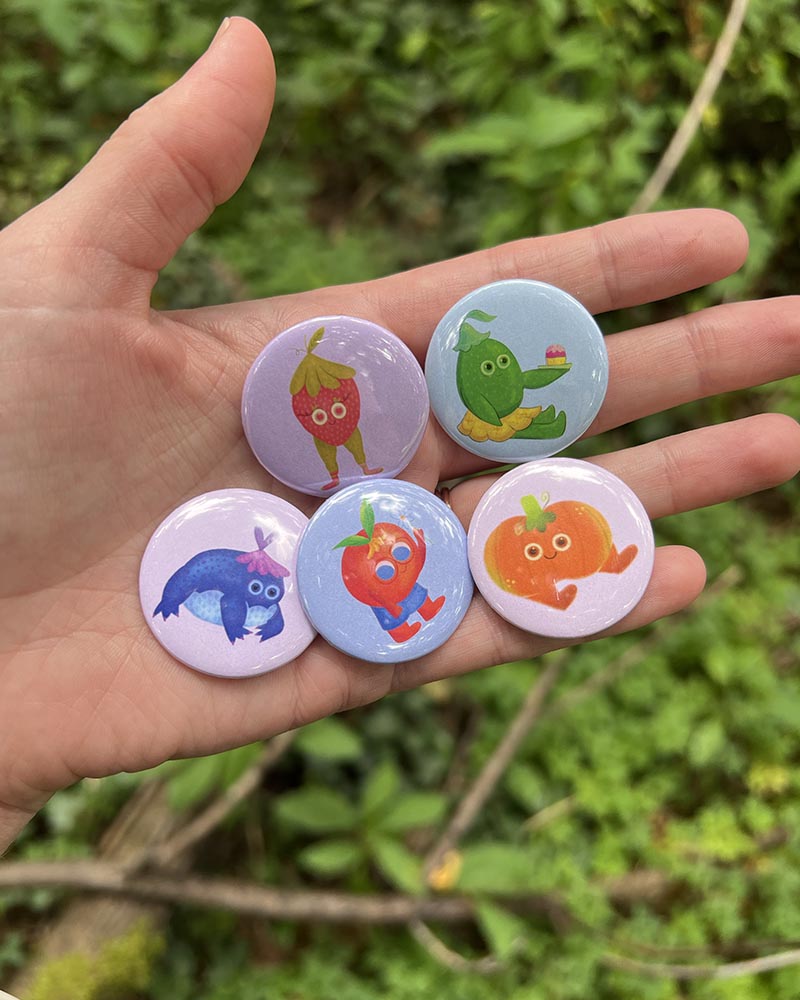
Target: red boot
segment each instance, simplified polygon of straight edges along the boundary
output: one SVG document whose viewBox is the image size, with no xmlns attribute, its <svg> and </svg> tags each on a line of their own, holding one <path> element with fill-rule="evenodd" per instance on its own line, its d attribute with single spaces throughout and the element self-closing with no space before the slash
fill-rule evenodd
<svg viewBox="0 0 800 1000">
<path fill-rule="evenodd" d="M 446 599 L 444 594 L 437 599 L 432 601 L 429 595 L 418 610 L 419 614 L 423 617 L 425 621 L 429 621 L 435 617 L 441 609 Z"/>
<path fill-rule="evenodd" d="M 403 642 L 407 641 L 417 634 L 421 627 L 419 622 L 410 623 L 405 622 L 393 629 L 389 630 L 389 635 L 397 642 Z"/>
<path fill-rule="evenodd" d="M 330 482 L 322 486 L 321 489 L 325 491 L 331 490 L 337 488 L 339 485 L 339 474 L 337 469 L 336 471 L 332 473 L 332 477 Z"/>
</svg>

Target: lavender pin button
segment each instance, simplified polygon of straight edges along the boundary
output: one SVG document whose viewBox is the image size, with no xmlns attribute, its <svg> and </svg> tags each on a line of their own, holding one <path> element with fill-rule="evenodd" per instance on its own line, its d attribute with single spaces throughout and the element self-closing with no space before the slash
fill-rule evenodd
<svg viewBox="0 0 800 1000">
<path fill-rule="evenodd" d="M 264 348 L 248 374 L 243 391 L 242 416 L 245 435 L 258 461 L 274 476 L 288 486 L 311 495 L 328 496 L 345 486 L 370 477 L 394 477 L 410 462 L 422 438 L 429 412 L 427 387 L 421 367 L 405 344 L 382 326 L 350 315 L 309 319 L 282 332 Z"/>
<path fill-rule="evenodd" d="M 296 550 L 308 518 L 287 502 L 268 493 L 239 489 L 205 493 L 176 508 L 158 527 L 145 550 L 140 569 L 140 598 L 145 618 L 160 644 L 182 663 L 204 673 L 225 677 L 247 677 L 270 671 L 296 658 L 316 635 L 301 607 L 296 580 Z"/>
<path fill-rule="evenodd" d="M 562 458 L 550 458 L 527 463 L 502 476 L 484 495 L 474 513 L 469 532 L 469 562 L 477 586 L 489 604 L 512 624 L 537 635 L 561 638 L 574 638 L 595 634 L 618 622 L 637 606 L 650 580 L 654 559 L 654 543 L 651 525 L 643 506 L 631 489 L 610 473 L 588 462 Z"/>
</svg>

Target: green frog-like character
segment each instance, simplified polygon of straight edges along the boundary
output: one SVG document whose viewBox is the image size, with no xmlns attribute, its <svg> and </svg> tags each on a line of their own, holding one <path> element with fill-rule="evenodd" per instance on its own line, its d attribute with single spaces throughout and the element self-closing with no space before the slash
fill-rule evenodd
<svg viewBox="0 0 800 1000">
<path fill-rule="evenodd" d="M 525 389 L 541 389 L 564 375 L 572 366 L 564 361 L 523 371 L 513 352 L 504 343 L 491 337 L 490 332 L 479 332 L 468 320 L 488 323 L 497 318 L 477 309 L 467 313 L 459 328 L 459 340 L 454 349 L 458 352 L 456 371 L 457 388 L 467 411 L 458 428 L 460 433 L 479 443 L 489 440 L 501 443 L 512 438 L 537 439 L 550 439 L 562 436 L 566 428 L 566 414 L 552 406 L 521 407 Z"/>
</svg>

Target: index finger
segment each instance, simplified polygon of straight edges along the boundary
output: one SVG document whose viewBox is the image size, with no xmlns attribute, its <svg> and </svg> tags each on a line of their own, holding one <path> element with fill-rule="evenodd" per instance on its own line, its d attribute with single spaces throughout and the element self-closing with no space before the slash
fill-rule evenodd
<svg viewBox="0 0 800 1000">
<path fill-rule="evenodd" d="M 738 269 L 746 257 L 748 241 L 744 226 L 730 213 L 712 209 L 692 209 L 633 216 L 566 233 L 524 239 L 370 281 L 179 313 L 179 318 L 220 337 L 246 360 L 251 360 L 279 330 L 313 316 L 350 314 L 380 323 L 404 339 L 422 362 L 437 321 L 459 299 L 474 288 L 500 279 L 527 278 L 541 280 L 565 289 L 593 313 L 637 305 L 675 295 L 717 281 Z"/>
</svg>

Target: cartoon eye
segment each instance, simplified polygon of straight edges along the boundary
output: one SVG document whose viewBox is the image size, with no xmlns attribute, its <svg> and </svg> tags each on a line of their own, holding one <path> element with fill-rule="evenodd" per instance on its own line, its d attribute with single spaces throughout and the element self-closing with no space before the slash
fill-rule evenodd
<svg viewBox="0 0 800 1000">
<path fill-rule="evenodd" d="M 524 550 L 525 557 L 530 561 L 535 561 L 540 559 L 543 554 L 542 546 L 536 543 L 529 543 Z"/>
<path fill-rule="evenodd" d="M 266 597 L 271 600 L 275 600 L 279 597 L 280 591 L 279 587 L 273 584 L 266 588 L 265 593 Z"/>
<path fill-rule="evenodd" d="M 509 367 L 510 361 L 510 357 L 506 354 L 501 354 L 496 358 L 497 367 L 501 369 L 505 369 Z"/>
<path fill-rule="evenodd" d="M 553 541 L 553 546 L 557 551 L 562 552 L 567 551 L 571 546 L 571 538 L 567 534 L 561 533 L 554 536 Z"/>
<path fill-rule="evenodd" d="M 491 376 L 495 372 L 495 367 L 494 363 L 490 360 L 486 360 L 481 363 L 480 368 L 482 373 L 487 376 Z"/>
<path fill-rule="evenodd" d="M 328 415 L 326 411 L 320 408 L 315 408 L 311 415 L 312 421 L 318 426 L 322 426 L 328 421 Z"/>
<path fill-rule="evenodd" d="M 375 571 L 376 575 L 380 580 L 387 581 L 391 580 L 396 574 L 396 568 L 392 563 L 386 560 L 383 560 L 377 564 Z"/>
<path fill-rule="evenodd" d="M 258 580 L 253 580 L 249 582 L 248 588 L 249 592 L 254 595 L 258 595 L 261 594 L 264 588 L 262 582 Z"/>
<path fill-rule="evenodd" d="M 391 554 L 394 559 L 399 562 L 405 562 L 409 560 L 411 556 L 411 548 L 404 542 L 399 542 L 394 545 L 391 550 Z"/>
<path fill-rule="evenodd" d="M 335 402 L 331 408 L 331 415 L 338 420 L 343 419 L 347 413 L 347 408 L 342 402 Z"/>
</svg>

